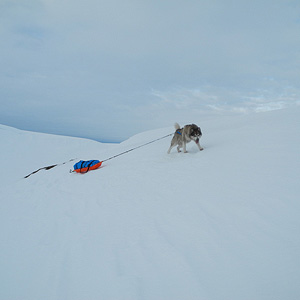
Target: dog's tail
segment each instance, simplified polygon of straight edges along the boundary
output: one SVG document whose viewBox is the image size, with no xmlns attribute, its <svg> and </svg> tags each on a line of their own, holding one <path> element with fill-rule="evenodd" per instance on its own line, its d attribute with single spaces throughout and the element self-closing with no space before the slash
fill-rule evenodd
<svg viewBox="0 0 300 300">
<path fill-rule="evenodd" d="M 174 126 L 176 130 L 180 129 L 180 125 L 176 122 L 174 125 Z"/>
</svg>

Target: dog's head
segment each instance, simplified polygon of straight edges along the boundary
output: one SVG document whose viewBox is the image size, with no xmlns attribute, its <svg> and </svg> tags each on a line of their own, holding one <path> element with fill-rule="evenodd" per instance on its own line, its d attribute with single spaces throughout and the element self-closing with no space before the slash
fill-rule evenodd
<svg viewBox="0 0 300 300">
<path fill-rule="evenodd" d="M 191 130 L 190 134 L 192 138 L 197 139 L 199 139 L 202 135 L 201 129 L 196 125 L 194 124 L 191 125 Z"/>
</svg>

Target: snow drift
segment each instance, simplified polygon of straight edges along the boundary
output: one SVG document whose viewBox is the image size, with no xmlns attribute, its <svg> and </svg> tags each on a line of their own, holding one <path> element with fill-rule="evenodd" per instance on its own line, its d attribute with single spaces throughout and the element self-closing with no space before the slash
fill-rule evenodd
<svg viewBox="0 0 300 300">
<path fill-rule="evenodd" d="M 195 144 L 187 144 L 188 153 L 167 152 L 171 138 L 166 138 L 106 162 L 100 169 L 84 174 L 69 174 L 73 161 L 47 171 L 43 170 L 24 180 L 24 176 L 41 167 L 66 161 L 72 158 L 102 160 L 126 150 L 172 132 L 172 127 L 141 133 L 120 144 L 104 144 L 88 140 L 20 131 L 0 125 L 1 156 L 0 247 L 0 299 L 7 300 L 68 300 L 119 300 L 147 299 L 151 300 L 200 299 L 210 300 L 299 299 L 300 254 L 299 181 L 300 177 L 299 154 L 300 108 L 289 109 L 239 116 L 219 116 L 206 121 L 192 120 L 202 128 L 203 136 L 200 142 L 205 151 L 199 152 Z"/>
</svg>

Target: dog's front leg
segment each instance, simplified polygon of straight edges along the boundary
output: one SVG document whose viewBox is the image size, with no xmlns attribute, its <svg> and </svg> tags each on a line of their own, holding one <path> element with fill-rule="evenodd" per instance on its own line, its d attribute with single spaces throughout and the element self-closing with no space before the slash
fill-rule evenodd
<svg viewBox="0 0 300 300">
<path fill-rule="evenodd" d="M 200 143 L 198 138 L 196 141 L 195 141 L 200 151 L 204 150 L 202 149 L 204 148 L 200 146 Z"/>
</svg>

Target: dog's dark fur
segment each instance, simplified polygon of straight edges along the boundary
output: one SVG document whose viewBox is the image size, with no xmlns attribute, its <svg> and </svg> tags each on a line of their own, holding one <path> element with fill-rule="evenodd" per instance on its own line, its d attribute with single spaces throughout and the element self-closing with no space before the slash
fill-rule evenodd
<svg viewBox="0 0 300 300">
<path fill-rule="evenodd" d="M 186 125 L 182 128 L 180 128 L 179 124 L 177 123 L 176 122 L 174 126 L 176 130 L 172 139 L 171 144 L 168 150 L 168 154 L 170 153 L 171 149 L 177 145 L 177 152 L 181 152 L 180 148 L 183 148 L 183 152 L 187 154 L 186 145 L 186 144 L 193 140 L 197 145 L 200 151 L 204 150 L 203 149 L 200 145 L 199 140 L 202 135 L 201 129 L 196 125 L 195 124 L 187 125 Z"/>
</svg>

